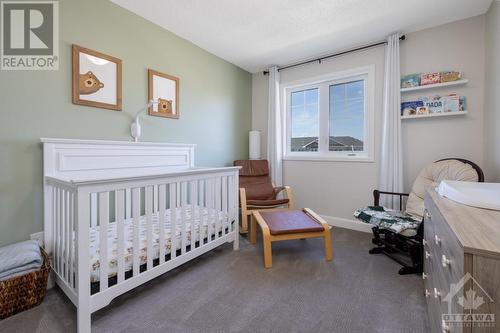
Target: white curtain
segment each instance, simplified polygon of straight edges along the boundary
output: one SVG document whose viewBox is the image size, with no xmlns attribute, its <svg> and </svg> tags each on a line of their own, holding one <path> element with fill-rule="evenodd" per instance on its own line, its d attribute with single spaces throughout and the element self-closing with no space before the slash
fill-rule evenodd
<svg viewBox="0 0 500 333">
<path fill-rule="evenodd" d="M 402 149 L 400 107 L 401 102 L 400 91 L 400 73 L 399 34 L 395 34 L 388 37 L 385 53 L 385 74 L 384 89 L 383 112 L 382 135 L 381 161 L 380 170 L 380 181 L 379 188 L 383 191 L 398 192 L 402 192 L 403 188 L 402 167 Z M 390 208 L 399 208 L 399 197 L 381 195 L 381 205 Z"/>
<path fill-rule="evenodd" d="M 281 110 L 280 106 L 279 89 L 279 84 L 280 80 L 278 68 L 275 66 L 269 69 L 269 82 L 268 121 L 267 155 L 270 166 L 270 173 L 273 183 L 277 186 L 283 185 L 282 159 L 283 157 L 283 127 Z"/>
</svg>

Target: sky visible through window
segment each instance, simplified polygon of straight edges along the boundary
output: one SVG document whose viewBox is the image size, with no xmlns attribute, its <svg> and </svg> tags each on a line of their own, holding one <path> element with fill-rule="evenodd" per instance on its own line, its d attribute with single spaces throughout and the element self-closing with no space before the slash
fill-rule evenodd
<svg viewBox="0 0 500 333">
<path fill-rule="evenodd" d="M 364 141 L 364 81 L 360 80 L 339 84 L 331 85 L 329 90 L 330 94 L 329 99 L 330 136 L 348 136 Z M 291 95 L 292 138 L 305 137 L 318 137 L 319 133 L 319 90 L 316 88 L 294 92 Z"/>
<path fill-rule="evenodd" d="M 292 116 L 291 114 L 292 122 L 292 137 L 318 137 L 319 133 L 319 92 L 317 88 L 294 92 L 291 94 Z"/>
</svg>

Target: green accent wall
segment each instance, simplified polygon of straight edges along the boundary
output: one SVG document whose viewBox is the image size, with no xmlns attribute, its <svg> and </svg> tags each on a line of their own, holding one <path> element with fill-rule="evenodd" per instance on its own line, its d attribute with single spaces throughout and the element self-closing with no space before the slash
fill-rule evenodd
<svg viewBox="0 0 500 333">
<path fill-rule="evenodd" d="M 142 118 L 142 141 L 197 143 L 195 164 L 199 166 L 223 166 L 231 164 L 233 160 L 246 158 L 248 154 L 248 132 L 251 126 L 251 74 L 223 60 L 146 20 L 108 1 L 98 0 L 65 0 L 59 2 L 60 44 L 60 62 L 58 71 L 0 71 L 0 246 L 27 239 L 30 234 L 43 230 L 42 159 L 42 147 L 38 139 L 42 137 L 95 139 L 131 140 L 128 132 L 133 114 L 147 103 L 147 69 L 151 68 L 180 78 L 180 120 L 146 116 Z M 71 102 L 71 44 L 76 44 L 120 58 L 123 62 L 123 107 L 121 112 L 76 105 Z"/>
</svg>

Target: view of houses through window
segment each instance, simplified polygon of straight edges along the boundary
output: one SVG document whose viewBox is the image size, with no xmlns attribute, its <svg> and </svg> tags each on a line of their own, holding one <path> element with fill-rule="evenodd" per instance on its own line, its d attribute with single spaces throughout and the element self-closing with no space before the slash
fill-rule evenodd
<svg viewBox="0 0 500 333">
<path fill-rule="evenodd" d="M 319 105 L 327 105 L 320 102 L 320 87 L 310 88 L 291 92 L 290 96 L 291 114 L 290 152 L 318 152 L 321 138 L 320 133 L 320 119 L 328 119 L 328 140 L 326 137 L 324 142 L 328 141 L 328 152 L 364 152 L 364 140 L 365 80 L 355 80 L 357 81 L 344 82 L 336 84 L 328 84 L 328 88 L 322 91 L 328 91 L 328 110 L 322 110 Z"/>
</svg>

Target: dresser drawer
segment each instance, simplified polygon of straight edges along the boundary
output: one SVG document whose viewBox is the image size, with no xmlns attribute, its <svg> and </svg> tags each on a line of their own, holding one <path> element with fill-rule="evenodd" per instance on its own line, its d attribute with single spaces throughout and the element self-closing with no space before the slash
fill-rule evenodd
<svg viewBox="0 0 500 333">
<path fill-rule="evenodd" d="M 456 237 L 440 212 L 432 201 L 426 203 L 426 218 L 432 222 L 433 232 L 432 239 L 427 240 L 433 259 L 433 263 L 437 266 L 439 266 L 443 276 L 444 282 L 448 284 L 456 283 L 464 276 L 464 252 Z"/>
</svg>

